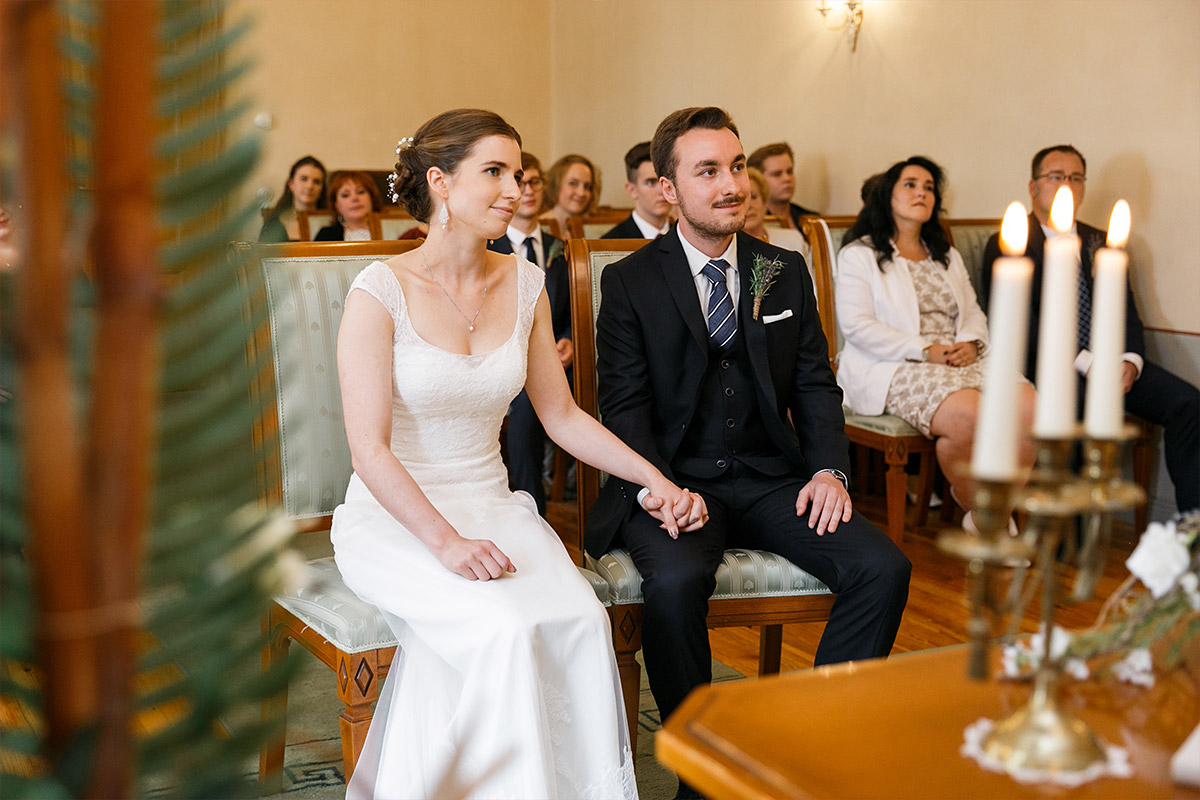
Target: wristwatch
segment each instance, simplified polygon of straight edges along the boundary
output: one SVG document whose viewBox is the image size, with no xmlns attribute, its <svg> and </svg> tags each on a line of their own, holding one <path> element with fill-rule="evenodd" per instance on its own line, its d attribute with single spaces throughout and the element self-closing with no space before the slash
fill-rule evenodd
<svg viewBox="0 0 1200 800">
<path fill-rule="evenodd" d="M 842 483 L 844 488 L 848 490 L 848 479 L 846 475 L 839 470 L 831 468 L 820 470 L 813 476 L 823 473 L 830 473 Z"/>
</svg>

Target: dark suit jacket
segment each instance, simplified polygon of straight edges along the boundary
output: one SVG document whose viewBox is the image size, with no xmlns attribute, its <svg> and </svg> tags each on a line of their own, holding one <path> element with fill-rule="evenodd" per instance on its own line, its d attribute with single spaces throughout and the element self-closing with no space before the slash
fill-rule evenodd
<svg viewBox="0 0 1200 800">
<path fill-rule="evenodd" d="M 322 227 L 314 237 L 314 241 L 344 241 L 345 230 L 343 225 L 335 220 L 332 224 Z"/>
<path fill-rule="evenodd" d="M 598 405 L 603 422 L 619 438 L 672 478 L 671 462 L 696 411 L 701 385 L 710 356 L 707 328 L 677 228 L 603 271 L 601 281 L 602 301 L 597 324 Z M 826 341 L 821 330 L 811 278 L 802 256 L 738 232 L 739 332 L 744 337 L 762 419 L 769 435 L 800 476 L 807 477 L 826 467 L 850 472 L 841 393 L 828 363 Z M 620 524 L 633 512 L 639 487 L 611 477 L 588 516 L 585 534 L 585 549 L 597 556 L 608 548 Z M 763 299 L 758 320 L 752 319 L 751 267 L 755 253 L 784 262 L 784 268 Z M 793 316 L 767 324 L 765 318 L 789 310 Z"/>
<path fill-rule="evenodd" d="M 541 231 L 543 256 L 550 256 L 552 244 L 558 243 L 560 253 L 553 258 L 546 269 L 545 285 L 551 309 L 553 332 L 556 340 L 571 339 L 571 316 L 569 286 L 569 272 L 565 255 L 562 250 L 562 240 Z M 506 235 L 488 242 L 488 249 L 494 252 L 509 254 L 513 253 L 511 240 Z"/>
<path fill-rule="evenodd" d="M 789 204 L 790 215 L 792 219 L 793 227 L 798 230 L 800 229 L 799 218 L 803 215 L 819 215 L 819 212 L 813 211 L 794 203 Z"/>
<path fill-rule="evenodd" d="M 631 215 L 604 234 L 601 238 L 606 239 L 641 239 L 645 237 L 633 218 L 631 213 Z"/>
<path fill-rule="evenodd" d="M 1034 266 L 1031 289 L 1031 304 L 1029 320 L 1025 374 L 1031 380 L 1035 379 L 1038 336 L 1039 332 L 1043 260 L 1045 235 L 1035 215 L 1029 214 L 1029 236 L 1026 251 Z M 1106 232 L 1077 221 L 1076 226 L 1080 239 L 1081 271 L 1090 288 L 1093 276 L 1093 260 L 1095 252 L 1101 247 L 1105 246 Z M 1125 350 L 1145 358 L 1145 345 L 1143 325 L 1138 314 L 1132 293 L 1127 284 L 1126 311 L 1126 341 Z M 998 234 L 993 234 L 986 246 L 983 260 L 981 280 L 981 300 L 986 310 L 990 297 L 990 285 L 994 261 L 1001 256 Z"/>
</svg>

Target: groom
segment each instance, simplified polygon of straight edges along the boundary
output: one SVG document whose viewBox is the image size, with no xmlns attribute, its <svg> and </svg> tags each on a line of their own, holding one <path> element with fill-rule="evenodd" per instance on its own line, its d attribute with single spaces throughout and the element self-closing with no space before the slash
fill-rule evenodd
<svg viewBox="0 0 1200 800">
<path fill-rule="evenodd" d="M 623 542 L 643 577 L 643 651 L 650 685 L 664 720 L 694 687 L 711 680 L 711 659 L 705 619 L 716 570 L 727 547 L 746 547 L 777 552 L 826 583 L 838 595 L 814 660 L 818 665 L 888 655 L 905 608 L 911 564 L 889 538 L 853 511 L 844 473 L 849 469 L 840 391 L 830 369 L 809 274 L 801 256 L 742 234 L 750 188 L 738 132 L 727 112 L 713 107 L 675 111 L 659 125 L 652 143 L 652 159 L 666 198 L 681 211 L 677 228 L 603 271 L 597 331 L 598 403 L 604 424 L 676 483 L 704 496 L 711 519 L 703 528 L 672 540 L 640 503 L 655 509 L 661 501 L 614 477 L 607 482 L 587 519 L 585 546 L 595 557 Z M 751 278 L 765 261 L 782 266 L 755 309 Z"/>
</svg>

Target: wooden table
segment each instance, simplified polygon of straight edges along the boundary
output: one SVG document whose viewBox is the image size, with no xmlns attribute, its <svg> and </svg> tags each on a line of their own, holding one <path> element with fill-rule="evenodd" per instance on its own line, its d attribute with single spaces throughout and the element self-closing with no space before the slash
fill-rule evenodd
<svg viewBox="0 0 1200 800">
<path fill-rule="evenodd" d="M 793 798 L 1200 798 L 1200 793 L 1169 783 L 1168 759 L 1199 721 L 1196 678 L 1182 669 L 1158 678 L 1155 688 L 1147 690 L 1106 679 L 1103 683 L 1064 681 L 1062 704 L 1085 720 L 1104 741 L 1126 747 L 1135 775 L 1129 779 L 1101 779 L 1073 789 L 1018 783 L 1005 775 L 988 772 L 958 753 L 964 728 L 982 716 L 997 720 L 1024 703 L 1030 691 L 1029 683 L 971 682 L 966 677 L 966 646 L 957 646 L 758 679 L 704 687 L 693 692 L 668 721 L 656 738 L 656 758 L 712 800 L 757 800 Z"/>
</svg>

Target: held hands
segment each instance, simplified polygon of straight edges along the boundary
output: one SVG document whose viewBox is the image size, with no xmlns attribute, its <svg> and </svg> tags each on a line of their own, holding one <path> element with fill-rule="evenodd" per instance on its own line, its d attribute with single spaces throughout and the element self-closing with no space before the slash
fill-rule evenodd
<svg viewBox="0 0 1200 800">
<path fill-rule="evenodd" d="M 956 367 L 964 367 L 973 363 L 978 358 L 978 352 L 974 342 L 958 342 L 951 345 L 931 345 L 928 349 L 928 359 L 930 363 L 944 364 Z"/>
<path fill-rule="evenodd" d="M 470 540 L 455 534 L 435 555 L 447 569 L 469 580 L 478 580 L 485 581 L 501 577 L 505 573 L 515 573 L 516 569 L 505 554 L 490 540 Z"/>
<path fill-rule="evenodd" d="M 807 526 L 811 529 L 815 527 L 818 535 L 835 532 L 840 522 L 849 522 L 853 511 L 851 499 L 841 481 L 831 473 L 825 472 L 818 474 L 799 491 L 796 503 L 796 516 L 803 516 L 811 501 L 811 509 Z"/>
<path fill-rule="evenodd" d="M 650 493 L 642 500 L 642 507 L 652 516 L 660 521 L 661 527 L 668 531 L 671 537 L 677 539 L 680 531 L 689 532 L 699 529 L 707 522 L 709 517 L 703 497 L 686 489 L 681 489 L 665 479 L 660 479 L 649 487 Z"/>
<path fill-rule="evenodd" d="M 564 369 L 569 368 L 573 361 L 573 340 L 566 338 L 556 340 L 556 347 L 559 359 Z"/>
</svg>

